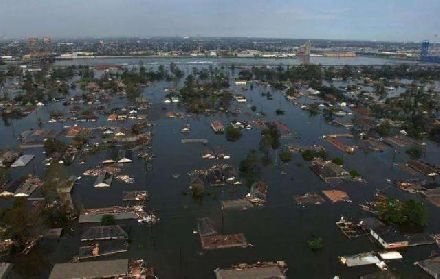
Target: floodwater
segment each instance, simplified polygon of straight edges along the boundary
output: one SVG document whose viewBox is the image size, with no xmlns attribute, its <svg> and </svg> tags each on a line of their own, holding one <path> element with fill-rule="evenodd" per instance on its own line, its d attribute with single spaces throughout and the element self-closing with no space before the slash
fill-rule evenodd
<svg viewBox="0 0 440 279">
<path fill-rule="evenodd" d="M 248 66 L 261 65 L 259 66 L 269 65 L 273 66 L 282 65 L 298 65 L 302 63 L 301 59 L 297 58 L 242 58 L 210 57 L 150 57 L 128 58 L 116 58 L 85 58 L 70 60 L 61 60 L 57 61 L 57 65 L 90 65 L 109 64 L 138 65 L 140 60 L 145 65 L 157 65 L 161 64 L 168 65 L 172 63 L 179 65 L 191 65 L 195 66 L 200 65 L 225 65 Z M 325 57 L 310 57 L 310 63 L 324 65 L 394 65 L 404 63 L 408 64 L 417 63 L 416 61 L 393 59 L 389 59 L 377 57 L 372 57 L 358 56 L 356 57 L 343 58 Z"/>
<path fill-rule="evenodd" d="M 123 190 L 147 190 L 152 195 L 147 207 L 157 213 L 162 220 L 154 226 L 140 225 L 135 222 L 126 222 L 130 240 L 129 252 L 106 258 L 142 258 L 156 269 L 159 278 L 214 278 L 213 269 L 243 262 L 252 263 L 259 261 L 285 260 L 289 268 L 287 275 L 291 278 L 332 278 L 335 274 L 345 278 L 355 278 L 378 270 L 376 266 L 347 268 L 338 263 L 338 256 L 347 255 L 381 249 L 366 237 L 350 240 L 344 237 L 335 224 L 341 216 L 356 217 L 366 216 L 357 204 L 372 198 L 377 188 L 392 196 L 404 199 L 421 199 L 416 195 L 410 195 L 386 184 L 386 178 L 396 179 L 410 176 L 392 165 L 393 151 L 389 149 L 382 153 L 367 153 L 360 151 L 353 155 L 345 155 L 322 139 L 322 135 L 330 133 L 346 133 L 346 129 L 326 124 L 321 115 L 312 116 L 285 100 L 279 92 L 257 85 L 251 90 L 244 91 L 234 85 L 230 88 L 235 92 L 244 94 L 249 101 L 245 104 L 232 103 L 232 108 L 240 108 L 242 113 L 238 116 L 219 114 L 212 116 L 201 115 L 183 119 L 170 119 L 165 116 L 166 111 L 183 111 L 177 104 L 163 105 L 164 89 L 174 86 L 172 82 L 156 82 L 145 89 L 143 94 L 151 100 L 153 105 L 149 115 L 154 124 L 152 149 L 157 158 L 152 162 L 153 168 L 147 172 L 145 162 L 137 159 L 131 164 L 123 167 L 123 172 L 136 178 L 135 184 L 123 184 L 115 180 L 110 188 L 98 189 L 93 187 L 94 178 L 83 177 L 75 187 L 73 193 L 75 203 L 82 208 L 93 208 L 120 205 Z M 188 172 L 193 169 L 207 167 L 215 163 L 201 159 L 201 154 L 207 147 L 222 148 L 232 155 L 229 163 L 237 167 L 250 149 L 257 149 L 260 138 L 260 129 L 244 130 L 242 138 L 234 143 L 228 142 L 223 135 L 215 135 L 209 126 L 212 119 L 220 120 L 226 123 L 233 120 L 250 120 L 256 118 L 248 106 L 255 105 L 258 111 L 265 111 L 267 120 L 278 120 L 288 125 L 291 131 L 299 135 L 299 139 L 283 139 L 282 144 L 296 144 L 303 145 L 320 144 L 326 147 L 331 157 L 344 157 L 346 169 L 357 169 L 368 183 L 326 184 L 313 173 L 298 153 L 289 164 L 281 165 L 276 161 L 277 153 L 271 153 L 275 165 L 262 168 L 261 179 L 269 184 L 268 201 L 265 206 L 244 211 L 226 211 L 221 215 L 220 200 L 242 198 L 248 190 L 244 185 L 236 186 L 211 187 L 206 190 L 213 194 L 201 200 L 194 200 L 189 196 L 183 195 L 189 184 Z M 78 253 L 79 237 L 83 228 L 78 226 L 73 232 L 67 232 L 59 242 L 43 243 L 15 268 L 15 274 L 24 278 L 47 277 L 52 264 L 69 261 Z M 199 217 L 211 217 L 223 233 L 243 233 L 254 247 L 206 251 L 201 250 L 199 236 L 193 233 Z M 37 119 L 48 120 L 48 113 L 53 109 L 64 109 L 59 102 L 40 109 L 24 119 L 0 124 L 1 148 L 14 146 L 17 134 L 24 130 L 37 127 Z M 436 245 L 411 248 L 402 252 L 405 259 L 389 263 L 389 269 L 394 270 L 404 278 L 429 278 L 414 265 L 414 261 L 428 258 Z M 353 202 L 332 204 L 327 200 L 323 205 L 300 207 L 293 200 L 293 196 L 312 191 L 320 191 L 332 188 L 341 189 L 348 193 Z M 36 159 L 24 169 L 13 169 L 13 177 L 32 172 L 42 176 L 44 172 L 42 161 L 44 156 L 40 148 L 26 151 L 36 154 Z M 89 158 L 85 165 L 74 164 L 68 169 L 72 175 L 79 176 L 87 169 L 97 166 L 111 151 L 105 151 Z M 139 59 L 84 60 L 62 61 L 57 64 L 104 64 L 118 63 L 137 64 Z M 188 123 L 192 126 L 188 138 L 208 138 L 208 146 L 181 143 L 182 135 L 179 130 Z M 439 209 L 426 203 L 430 213 L 430 222 L 425 231 L 440 232 Z M 167 59 L 141 59 L 147 63 L 188 61 L 181 66 L 188 74 L 194 65 L 191 59 Z M 425 160 L 434 163 L 440 163 L 440 148 L 429 142 Z M 378 64 L 381 60 L 360 57 L 336 60 L 342 64 Z M 307 241 L 314 236 L 322 236 L 326 245 L 321 251 L 313 252 L 307 247 Z M 206 59 L 219 64 L 232 62 L 239 64 L 250 59 Z M 43 127 L 47 129 L 60 129 L 70 123 L 46 123 Z M 404 150 L 396 155 L 397 163 L 407 160 Z M 271 60 L 264 59 L 252 59 L 252 63 L 268 64 Z M 273 93 L 273 100 L 268 100 L 260 94 L 269 91 Z M 275 115 L 278 107 L 285 111 L 285 115 Z M 271 63 L 276 65 L 287 60 L 275 60 Z M 396 63 L 392 59 L 381 63 Z M 176 180 L 171 174 L 181 174 Z M 116 97 L 113 106 L 117 106 L 119 101 Z M 78 125 L 97 125 L 88 123 Z M 203 64 L 197 67 L 207 67 Z M 282 170 L 288 174 L 282 175 Z"/>
</svg>

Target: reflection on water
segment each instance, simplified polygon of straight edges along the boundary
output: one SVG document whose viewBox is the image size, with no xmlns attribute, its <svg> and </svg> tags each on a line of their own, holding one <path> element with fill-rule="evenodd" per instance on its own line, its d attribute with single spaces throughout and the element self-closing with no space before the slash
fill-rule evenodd
<svg viewBox="0 0 440 279">
<path fill-rule="evenodd" d="M 90 65 L 109 64 L 132 65 L 138 65 L 140 61 L 145 65 L 168 65 L 172 63 L 179 65 L 205 66 L 210 65 L 235 65 L 239 66 L 266 65 L 298 65 L 302 63 L 302 60 L 298 58 L 284 58 L 280 59 L 270 58 L 212 58 L 208 57 L 204 58 L 182 57 L 178 58 L 168 57 L 140 57 L 138 58 L 85 58 L 73 60 L 61 60 L 56 62 L 57 65 Z M 392 65 L 404 63 L 416 63 L 416 61 L 403 60 L 372 57 L 357 56 L 357 57 L 342 58 L 328 57 L 310 57 L 310 64 L 333 65 Z"/>
</svg>

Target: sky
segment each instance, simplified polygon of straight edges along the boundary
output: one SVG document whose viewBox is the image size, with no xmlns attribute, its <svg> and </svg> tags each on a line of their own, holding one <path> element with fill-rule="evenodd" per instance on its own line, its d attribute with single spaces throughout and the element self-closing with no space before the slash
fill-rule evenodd
<svg viewBox="0 0 440 279">
<path fill-rule="evenodd" d="M 154 36 L 259 37 L 305 39 L 333 39 L 401 41 L 439 40 L 438 36 L 440 23 L 440 0 L 0 0 L 0 38 L 23 38 L 33 36 L 50 36 L 56 38 L 111 37 L 139 37 L 146 38 Z"/>
</svg>

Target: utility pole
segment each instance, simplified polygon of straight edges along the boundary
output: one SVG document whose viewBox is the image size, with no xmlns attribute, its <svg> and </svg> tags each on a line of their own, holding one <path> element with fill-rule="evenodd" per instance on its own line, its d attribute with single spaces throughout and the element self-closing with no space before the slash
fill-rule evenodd
<svg viewBox="0 0 440 279">
<path fill-rule="evenodd" d="M 395 148 L 394 150 L 392 160 L 392 164 L 391 166 L 393 169 L 395 161 L 396 157 L 397 150 Z"/>
<path fill-rule="evenodd" d="M 223 235 L 224 233 L 224 211 L 222 206 L 221 211 L 221 229 Z"/>
<path fill-rule="evenodd" d="M 182 247 L 180 244 L 179 249 L 179 261 L 180 273 L 182 276 L 182 278 L 186 277 L 183 275 L 183 258 L 182 251 Z"/>
</svg>

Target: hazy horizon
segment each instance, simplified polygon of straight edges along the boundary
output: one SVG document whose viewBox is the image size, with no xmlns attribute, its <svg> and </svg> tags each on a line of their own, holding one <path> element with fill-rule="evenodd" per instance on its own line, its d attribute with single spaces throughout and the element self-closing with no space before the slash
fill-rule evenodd
<svg viewBox="0 0 440 279">
<path fill-rule="evenodd" d="M 417 42 L 423 40 L 437 40 L 437 28 L 440 24 L 440 18 L 436 15 L 440 8 L 440 1 L 432 0 L 387 0 L 375 0 L 359 3 L 348 0 L 294 0 L 290 1 L 276 0 L 222 0 L 164 0 L 160 1 L 144 0 L 21 0 L 0 0 L 0 38 L 24 38 L 34 36 L 48 36 L 56 38 L 114 38 L 119 37 L 128 38 L 137 37 L 141 38 L 156 37 L 223 37 L 293 39 L 307 39 L 408 42 Z"/>
</svg>

